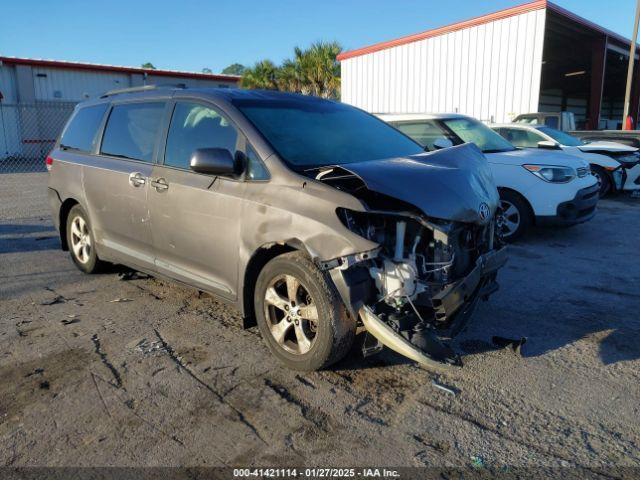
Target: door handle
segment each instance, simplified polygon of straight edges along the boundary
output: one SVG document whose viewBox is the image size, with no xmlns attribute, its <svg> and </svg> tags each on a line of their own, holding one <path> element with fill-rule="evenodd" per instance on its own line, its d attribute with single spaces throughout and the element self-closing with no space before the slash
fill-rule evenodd
<svg viewBox="0 0 640 480">
<path fill-rule="evenodd" d="M 146 180 L 142 173 L 138 172 L 134 172 L 129 175 L 128 180 L 130 185 L 134 187 L 139 187 L 145 184 Z"/>
<path fill-rule="evenodd" d="M 159 178 L 156 180 L 152 180 L 151 182 L 151 186 L 155 188 L 157 192 L 165 191 L 169 188 L 169 184 L 167 182 L 164 178 Z"/>
</svg>

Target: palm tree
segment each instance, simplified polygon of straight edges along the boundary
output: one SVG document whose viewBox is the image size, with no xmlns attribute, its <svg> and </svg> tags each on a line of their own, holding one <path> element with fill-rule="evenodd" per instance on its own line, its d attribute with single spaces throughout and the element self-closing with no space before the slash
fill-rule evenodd
<svg viewBox="0 0 640 480">
<path fill-rule="evenodd" d="M 296 61 L 299 65 L 304 84 L 309 94 L 326 98 L 336 98 L 339 96 L 340 84 L 340 65 L 336 58 L 338 54 L 342 51 L 342 47 L 336 42 L 318 42 L 313 44 L 307 49 L 303 51 L 298 48 L 295 49 Z"/>
<path fill-rule="evenodd" d="M 276 80 L 278 89 L 283 91 L 298 92 L 302 92 L 302 81 L 300 69 L 298 63 L 295 61 L 287 59 L 283 63 L 277 70 L 276 75 Z"/>
<path fill-rule="evenodd" d="M 263 60 L 258 62 L 252 67 L 246 69 L 242 75 L 241 84 L 243 87 L 251 89 L 278 89 L 276 78 L 278 68 L 271 60 Z"/>
<path fill-rule="evenodd" d="M 248 88 L 274 89 L 318 96 L 325 98 L 338 98 L 340 91 L 340 65 L 336 58 L 343 48 L 336 42 L 317 42 L 304 50 L 298 47 L 294 48 L 294 58 L 285 60 L 279 67 L 268 60 L 259 61 L 255 66 L 244 71 L 241 83 L 243 87 Z"/>
</svg>

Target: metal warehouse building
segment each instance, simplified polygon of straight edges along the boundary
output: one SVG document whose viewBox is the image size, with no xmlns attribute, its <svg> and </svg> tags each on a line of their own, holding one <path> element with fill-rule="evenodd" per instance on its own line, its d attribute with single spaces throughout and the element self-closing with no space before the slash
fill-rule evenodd
<svg viewBox="0 0 640 480">
<path fill-rule="evenodd" d="M 30 170 L 44 168 L 41 161 L 49 151 L 76 103 L 85 99 L 96 97 L 110 90 L 152 84 L 183 85 L 187 87 L 236 87 L 239 81 L 237 76 L 150 69 L 23 58 L 0 57 L 0 172 Z"/>
<path fill-rule="evenodd" d="M 464 113 L 486 121 L 507 122 L 520 113 L 563 110 L 575 112 L 578 128 L 617 128 L 622 121 L 627 66 L 631 41 L 545 0 L 528 3 L 470 20 L 343 53 L 339 57 L 342 69 L 342 101 L 375 113 Z M 630 114 L 637 122 L 640 100 L 640 67 L 636 62 Z"/>
</svg>

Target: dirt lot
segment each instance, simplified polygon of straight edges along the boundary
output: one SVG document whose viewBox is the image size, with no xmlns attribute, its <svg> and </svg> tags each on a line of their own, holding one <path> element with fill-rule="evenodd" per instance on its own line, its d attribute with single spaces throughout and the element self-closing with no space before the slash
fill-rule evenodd
<svg viewBox="0 0 640 480">
<path fill-rule="evenodd" d="M 612 466 L 640 466 L 640 294 L 640 201 L 621 198 L 603 201 L 594 221 L 569 229 L 533 231 L 529 238 L 511 249 L 509 265 L 500 273 L 501 290 L 487 303 L 481 304 L 471 327 L 456 341 L 466 366 L 437 376 L 388 351 L 364 360 L 356 351 L 330 371 L 306 374 L 285 370 L 270 356 L 256 329 L 242 330 L 237 311 L 190 290 L 150 278 L 121 280 L 117 272 L 95 276 L 80 275 L 60 248 L 41 197 L 38 209 L 25 209 L 3 184 L 11 179 L 0 175 L 0 365 L 0 465 L 113 466 L 166 465 L 211 466 L 219 465 L 412 466 L 514 465 L 585 466 L 598 470 Z M 491 336 L 528 337 L 521 355 L 492 345 Z M 452 387 L 455 395 L 434 387 L 431 380 Z M 44 174 L 31 181 L 45 183 Z"/>
</svg>

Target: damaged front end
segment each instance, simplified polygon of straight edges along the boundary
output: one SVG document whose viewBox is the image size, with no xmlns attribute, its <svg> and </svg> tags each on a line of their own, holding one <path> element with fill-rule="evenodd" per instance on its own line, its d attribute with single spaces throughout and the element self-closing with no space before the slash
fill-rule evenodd
<svg viewBox="0 0 640 480">
<path fill-rule="evenodd" d="M 351 314 L 358 317 L 367 333 L 363 347 L 365 355 L 375 353 L 385 345 L 393 350 L 424 365 L 461 364 L 460 358 L 446 342 L 464 329 L 479 299 L 484 299 L 497 290 L 496 274 L 506 261 L 506 252 L 494 222 L 499 198 L 483 156 L 475 147 L 467 145 L 400 161 L 367 162 L 366 169 L 354 164 L 326 169 L 317 176 L 319 180 L 351 193 L 362 201 L 368 210 L 360 212 L 339 207 L 336 212 L 347 229 L 379 245 L 375 250 L 324 262 L 321 266 L 329 272 Z"/>
</svg>

